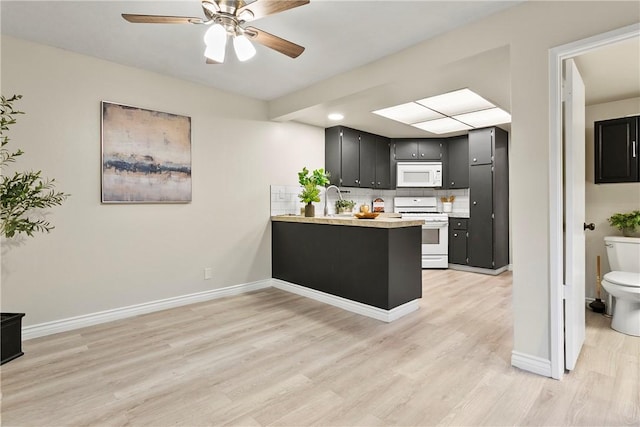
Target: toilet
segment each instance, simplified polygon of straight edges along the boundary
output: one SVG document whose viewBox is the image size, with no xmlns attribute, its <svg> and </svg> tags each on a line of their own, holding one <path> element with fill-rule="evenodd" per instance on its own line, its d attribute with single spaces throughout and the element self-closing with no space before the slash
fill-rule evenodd
<svg viewBox="0 0 640 427">
<path fill-rule="evenodd" d="M 633 336 L 640 336 L 640 238 L 616 236 L 608 236 L 604 238 L 610 267 L 612 271 L 604 275 L 602 282 L 603 287 L 615 300 L 611 327 L 615 330 Z"/>
</svg>

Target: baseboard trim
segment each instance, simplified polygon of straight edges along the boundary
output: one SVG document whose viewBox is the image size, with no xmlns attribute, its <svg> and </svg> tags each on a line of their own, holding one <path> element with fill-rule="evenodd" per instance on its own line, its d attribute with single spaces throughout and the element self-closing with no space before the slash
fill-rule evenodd
<svg viewBox="0 0 640 427">
<path fill-rule="evenodd" d="M 22 326 L 22 339 L 26 340 L 94 325 L 135 316 L 191 304 L 263 289 L 271 287 L 271 279 L 267 279 L 250 283 L 237 285 L 154 301 L 108 310 L 59 320 L 28 326 Z"/>
<path fill-rule="evenodd" d="M 504 266 L 496 269 L 489 269 L 469 266 L 465 265 L 457 264 L 452 264 L 448 264 L 448 268 L 455 270 L 469 272 L 491 275 L 496 276 L 508 270 L 509 269 L 509 265 Z"/>
<path fill-rule="evenodd" d="M 406 303 L 390 310 L 386 310 L 350 300 L 295 284 L 278 279 L 272 279 L 272 287 L 302 296 L 358 314 L 389 323 L 394 321 L 414 311 L 418 310 L 419 306 L 419 300 L 417 299 Z"/>
<path fill-rule="evenodd" d="M 512 350 L 511 365 L 520 369 L 537 374 L 542 376 L 551 377 L 551 362 L 550 360 L 515 351 Z"/>
</svg>

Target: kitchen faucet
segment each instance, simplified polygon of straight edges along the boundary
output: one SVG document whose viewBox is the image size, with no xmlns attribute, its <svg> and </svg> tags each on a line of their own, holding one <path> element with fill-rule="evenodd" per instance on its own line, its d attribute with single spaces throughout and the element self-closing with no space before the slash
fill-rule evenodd
<svg viewBox="0 0 640 427">
<path fill-rule="evenodd" d="M 328 194 L 329 190 L 333 188 L 337 191 L 340 200 L 343 200 L 340 190 L 336 185 L 331 185 L 325 188 L 325 194 L 324 212 L 324 216 L 328 216 L 328 204 L 327 206 Z"/>
</svg>

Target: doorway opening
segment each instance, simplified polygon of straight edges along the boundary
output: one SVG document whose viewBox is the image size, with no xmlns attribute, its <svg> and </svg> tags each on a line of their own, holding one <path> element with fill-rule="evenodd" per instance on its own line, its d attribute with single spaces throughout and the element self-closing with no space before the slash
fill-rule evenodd
<svg viewBox="0 0 640 427">
<path fill-rule="evenodd" d="M 565 207 L 564 202 L 563 173 L 565 169 L 563 153 L 563 95 L 562 97 L 563 65 L 567 60 L 600 48 L 640 36 L 640 23 L 550 49 L 549 64 L 550 87 L 549 98 L 550 102 L 549 117 L 550 128 L 549 141 L 549 186 L 550 256 L 550 321 L 551 353 L 550 357 L 552 378 L 559 379 L 563 378 L 565 367 L 565 350 L 564 335 L 565 329 L 573 327 L 570 322 L 565 323 L 564 318 L 565 289 L 564 282 L 565 263 L 564 258 L 565 248 L 563 232 Z M 572 224 L 568 224 L 573 218 L 567 218 L 567 230 Z"/>
</svg>

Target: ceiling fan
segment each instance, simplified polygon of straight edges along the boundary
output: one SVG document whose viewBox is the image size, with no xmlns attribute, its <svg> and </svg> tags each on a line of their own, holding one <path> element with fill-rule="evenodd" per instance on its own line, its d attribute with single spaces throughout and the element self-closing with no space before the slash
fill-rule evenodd
<svg viewBox="0 0 640 427">
<path fill-rule="evenodd" d="M 204 35 L 206 64 L 219 64 L 224 62 L 227 39 L 232 37 L 235 52 L 240 61 L 246 61 L 255 55 L 256 51 L 251 41 L 259 43 L 286 55 L 292 58 L 296 58 L 304 51 L 304 47 L 254 27 L 244 25 L 245 23 L 270 15 L 308 4 L 311 0 L 201 0 L 205 18 L 193 17 L 132 14 L 121 14 L 124 19 L 132 23 L 189 24 L 200 24 L 210 26 Z"/>
</svg>

